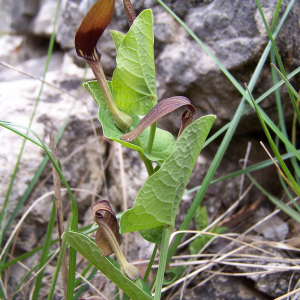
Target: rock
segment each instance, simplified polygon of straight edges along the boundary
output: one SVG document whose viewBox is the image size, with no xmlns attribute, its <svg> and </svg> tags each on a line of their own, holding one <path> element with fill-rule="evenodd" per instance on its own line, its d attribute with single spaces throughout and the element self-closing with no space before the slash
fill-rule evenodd
<svg viewBox="0 0 300 300">
<path fill-rule="evenodd" d="M 214 126 L 220 126 L 231 120 L 240 100 L 241 96 L 201 47 L 185 33 L 177 37 L 177 41 L 173 43 L 167 43 L 156 59 L 159 98 L 166 98 L 172 95 L 182 94 L 188 97 L 198 109 L 198 114 L 203 115 L 214 112 L 218 117 Z M 204 4 L 188 10 L 183 19 L 187 24 L 225 67 L 241 82 L 249 82 L 250 78 L 267 42 L 267 36 L 257 9 L 254 2 L 242 2 L 216 0 L 208 4 Z M 257 87 L 254 91 L 254 98 L 257 90 L 262 92 L 272 85 L 270 68 L 266 67 L 264 73 L 264 79 L 257 83 Z M 249 123 L 249 115 L 241 124 L 240 132 L 259 130 L 258 126 L 254 127 L 254 122 Z M 263 8 L 267 18 L 270 22 L 276 2 L 264 3 Z M 263 102 L 263 108 L 272 113 L 274 101 Z M 291 20 L 287 20 L 282 28 L 290 28 L 294 21 L 294 13 Z M 299 54 L 292 55 L 294 61 L 299 60 Z M 176 122 L 168 126 L 177 127 Z M 298 42 L 291 42 L 294 48 Z M 289 109 L 288 115 L 293 115 Z M 297 13 L 299 4 L 296 4 Z M 282 97 L 286 97 L 286 93 Z"/>
<path fill-rule="evenodd" d="M 24 37 L 22 36 L 14 36 L 6 34 L 5 34 L 0 37 L 0 57 L 2 61 L 12 64 L 16 64 L 18 61 L 17 53 L 19 48 L 20 48 L 24 41 Z"/>
<path fill-rule="evenodd" d="M 137 13 L 146 8 L 153 8 L 155 20 L 155 49 L 158 92 L 159 99 L 181 94 L 188 97 L 198 109 L 197 116 L 213 113 L 218 116 L 214 128 L 220 127 L 230 121 L 241 99 L 241 95 L 202 48 L 188 34 L 155 0 L 134 0 L 132 5 Z M 254 2 L 241 2 L 220 0 L 208 1 L 199 0 L 195 1 L 191 0 L 187 1 L 169 0 L 165 2 L 186 23 L 218 59 L 232 74 L 240 83 L 249 82 L 255 67 L 268 41 L 268 37 L 259 13 Z M 20 33 L 42 36 L 50 36 L 52 24 L 56 1 L 52 0 L 45 0 L 37 5 L 36 0 L 22 1 L 20 6 L 15 0 L 8 4 L 6 0 L 2 4 L 3 10 L 7 12 L 5 26 Z M 82 19 L 95 0 L 64 0 L 61 5 L 58 18 L 56 40 L 63 50 L 74 49 L 74 35 Z M 298 52 L 300 36 L 299 24 L 300 4 L 296 1 L 277 39 L 279 51 L 284 60 L 288 73 L 299 65 L 300 57 Z M 106 73 L 111 76 L 115 67 L 115 57 L 116 53 L 112 40 L 108 31 L 112 29 L 124 32 L 128 31 L 128 24 L 124 12 L 122 1 L 118 0 L 116 4 L 115 14 L 110 25 L 101 38 L 98 47 L 102 54 L 102 62 Z M 255 99 L 272 86 L 271 68 L 266 64 L 253 92 Z M 241 126 L 237 130 L 241 133 L 260 131 L 261 127 L 257 123 L 257 118 L 255 112 L 251 111 L 242 120 Z M 271 22 L 277 2 L 274 0 L 261 2 L 267 21 Z M 273 96 L 271 95 L 260 104 L 276 123 L 277 114 L 273 111 L 274 103 Z M 178 122 L 173 121 L 172 115 L 164 123 L 173 128 L 179 127 Z M 288 104 L 285 112 L 288 123 L 294 111 Z M 282 89 L 282 100 L 290 103 L 285 89 Z M 287 6 L 288 1 L 284 0 L 280 12 L 280 18 Z M 295 84 L 299 84 L 299 74 L 291 81 Z M 79 64 L 84 65 L 83 59 Z"/>
<path fill-rule="evenodd" d="M 57 6 L 57 1 L 55 0 L 47 0 L 42 4 L 38 12 L 33 21 L 31 30 L 34 34 L 47 37 L 50 37 L 53 31 L 54 20 L 53 16 L 55 16 L 55 14 Z"/>
<path fill-rule="evenodd" d="M 48 41 L 43 38 L 32 36 L 18 35 L 6 34 L 0 37 L 1 50 L 0 51 L 0 61 L 11 64 L 11 65 L 15 66 L 20 63 L 34 58 L 37 60 L 41 57 L 47 54 Z M 39 69 L 44 67 L 44 65 L 39 65 Z M 0 66 L 0 72 L 3 70 L 2 66 Z M 13 77 L 17 72 L 12 72 Z M 34 69 L 32 75 L 36 73 Z M 8 80 L 14 80 L 12 78 Z"/>
<path fill-rule="evenodd" d="M 11 31 L 16 31 L 22 34 L 26 34 L 30 33 L 31 27 L 32 22 L 35 16 L 39 9 L 39 1 L 35 0 L 28 0 L 30 1 L 25 0 L 17 1 L 19 0 L 14 0 L 12 1 L 8 1 L 12 3 L 10 3 L 9 10 L 8 12 L 10 16 L 10 20 L 11 20 L 9 25 Z"/>
<path fill-rule="evenodd" d="M 273 298 L 279 297 L 289 292 L 297 283 L 299 279 L 299 274 L 292 271 L 284 271 L 286 272 L 279 271 L 275 272 L 275 268 L 274 271 L 269 274 L 258 274 L 248 275 L 247 277 L 254 281 L 256 289 L 269 296 Z M 290 258 L 285 252 L 270 246 L 266 243 L 259 244 L 258 242 L 259 238 L 255 237 L 256 242 L 255 245 L 261 249 L 267 251 L 268 257 L 273 258 L 277 258 L 279 262 L 268 260 L 265 261 L 263 260 L 257 262 L 249 261 L 250 262 L 244 261 L 245 264 L 250 263 L 248 264 L 266 265 L 271 271 L 273 266 L 285 268 L 291 264 L 282 262 L 282 260 Z M 249 247 L 243 253 L 252 255 L 261 256 L 265 256 L 266 252 L 261 251 L 251 247 Z M 259 267 L 255 268 L 252 268 L 240 266 L 235 266 L 240 270 L 246 273 L 252 273 L 258 272 L 263 270 Z"/>
<path fill-rule="evenodd" d="M 45 69 L 45 65 L 47 60 L 47 56 L 42 56 L 40 57 L 36 57 L 22 62 L 13 66 L 17 69 L 21 71 L 29 74 L 38 78 L 42 78 Z M 15 70 L 12 70 L 3 66 L 0 66 L 0 82 L 10 82 L 18 80 L 28 80 L 28 76 L 20 73 Z M 59 69 L 63 63 L 64 55 L 60 52 L 54 52 L 51 57 L 48 69 L 49 72 Z M 26 85 L 23 87 L 21 83 L 22 89 L 27 86 Z M 82 69 L 80 74 L 83 74 Z M 30 85 L 33 81 L 30 81 Z"/>
<path fill-rule="evenodd" d="M 277 241 L 281 241 L 286 240 L 286 237 L 289 232 L 289 229 L 287 223 L 282 220 L 277 214 L 270 219 L 266 221 L 260 225 L 255 227 L 255 231 L 260 234 L 261 234 L 268 240 Z M 272 213 L 272 212 L 269 208 L 260 207 L 259 209 L 255 211 L 253 221 L 254 223 L 258 222 L 265 217 Z"/>
<path fill-rule="evenodd" d="M 84 16 L 84 13 L 79 10 L 79 1 L 64 1 L 61 8 L 61 12 L 58 18 L 57 25 L 58 30 L 56 37 L 57 42 L 61 45 L 62 49 L 69 49 L 74 48 L 74 40 L 75 34 L 80 23 Z"/>
<path fill-rule="evenodd" d="M 63 162 L 63 158 L 67 156 L 80 146 L 89 146 L 89 150 L 84 147 L 63 165 L 63 172 L 71 186 L 76 187 L 80 182 L 88 167 L 90 179 L 101 176 L 99 163 L 99 149 L 97 149 L 97 143 L 92 141 L 93 135 L 90 120 L 90 113 L 97 114 L 97 107 L 86 91 L 82 99 L 89 97 L 87 101 L 78 100 L 72 111 L 69 123 L 58 147 L 59 157 Z M 40 82 L 32 79 L 20 79 L 15 81 L 1 82 L 1 96 L 3 100 L 0 119 L 13 122 L 27 126 L 40 88 Z M 63 94 L 58 90 L 45 85 L 38 105 L 33 123 L 32 128 L 48 146 L 48 136 L 50 129 L 56 133 L 66 118 L 68 110 L 72 107 L 74 99 L 65 93 Z M 43 150 L 32 143 L 27 141 L 10 198 L 8 216 L 12 212 L 32 179 L 45 154 Z M 32 229 L 28 230 L 24 224 L 20 234 L 24 237 L 18 240 L 17 247 L 27 251 L 33 248 L 45 232 L 51 209 L 53 195 L 36 206 L 25 222 Z M 5 166 L 0 172 L 1 181 L 0 186 L 0 205 L 2 205 L 23 139 L 10 131 L 1 127 L 0 129 L 2 138 L 1 143 L 0 157 L 1 165 Z M 46 81 L 59 87 L 60 85 L 69 86 L 69 90 L 74 94 L 80 83 L 81 79 L 77 77 L 63 76 L 60 70 L 48 72 Z M 77 196 L 80 217 L 90 202 L 90 195 L 85 193 Z M 36 200 L 39 196 L 53 189 L 51 181 L 40 192 L 36 193 L 32 201 Z M 86 190 L 93 190 L 95 184 L 89 185 L 86 181 L 83 186 Z M 45 170 L 44 176 L 52 172 L 50 168 Z M 69 198 L 65 198 L 65 205 L 69 202 Z M 101 183 L 97 188 L 101 191 Z M 105 144 L 101 149 L 105 150 Z"/>
<path fill-rule="evenodd" d="M 194 300 L 199 299 L 199 295 L 201 295 L 201 299 L 206 300 L 221 300 L 225 299 L 236 300 L 266 300 L 270 298 L 256 291 L 251 286 L 247 281 L 243 279 L 230 277 L 228 276 L 216 275 L 204 284 L 194 288 L 189 291 L 184 291 L 183 298 L 175 297 L 174 300 L 184 299 L 185 300 Z"/>
</svg>

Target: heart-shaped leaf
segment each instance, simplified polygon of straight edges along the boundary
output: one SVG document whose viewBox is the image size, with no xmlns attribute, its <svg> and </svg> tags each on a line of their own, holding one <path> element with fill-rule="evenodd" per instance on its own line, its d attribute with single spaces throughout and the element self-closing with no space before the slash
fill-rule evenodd
<svg viewBox="0 0 300 300">
<path fill-rule="evenodd" d="M 127 147 L 137 151 L 144 155 L 149 159 L 155 161 L 164 161 L 172 152 L 174 148 L 174 138 L 169 132 L 159 129 L 156 130 L 156 132 L 153 147 L 151 154 L 147 154 L 146 150 L 149 136 L 150 132 L 150 128 L 146 128 L 143 132 L 139 137 L 141 142 L 141 147 L 135 144 L 126 142 L 121 140 L 120 136 L 124 133 L 118 129 L 115 124 L 113 120 L 112 114 L 109 109 L 104 99 L 101 91 L 96 81 L 91 81 L 84 84 L 84 85 L 93 98 L 97 104 L 99 108 L 98 116 L 100 121 L 102 125 L 104 135 L 108 138 L 117 142 Z M 135 128 L 140 121 L 140 117 L 133 117 L 133 122 L 132 126 Z M 111 82 L 108 81 L 109 86 L 111 87 Z"/>
<path fill-rule="evenodd" d="M 163 226 L 159 226 L 159 227 L 147 229 L 141 230 L 139 231 L 142 237 L 148 241 L 157 244 L 161 244 L 162 240 L 162 238 Z"/>
<path fill-rule="evenodd" d="M 198 156 L 206 138 L 216 118 L 214 115 L 208 115 L 197 120 L 188 126 L 183 132 L 176 142 L 174 150 L 168 159 L 165 160 L 161 167 L 157 172 L 147 179 L 138 194 L 133 208 L 125 212 L 121 217 L 120 228 L 121 233 L 158 227 L 164 225 L 169 225 L 174 226 L 175 219 L 177 210 L 186 186 Z"/>
<path fill-rule="evenodd" d="M 154 57 L 154 53 L 153 16 L 152 11 L 148 9 L 142 12 L 134 21 L 127 34 L 122 40 L 117 52 L 117 68 L 114 72 L 112 82 L 114 99 L 119 108 L 130 115 L 138 116 L 142 115 L 146 115 L 148 111 L 152 109 L 157 102 Z"/>
</svg>

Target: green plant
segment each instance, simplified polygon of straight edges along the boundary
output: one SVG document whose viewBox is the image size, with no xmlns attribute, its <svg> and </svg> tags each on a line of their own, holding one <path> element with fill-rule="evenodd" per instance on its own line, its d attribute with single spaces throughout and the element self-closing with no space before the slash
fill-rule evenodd
<svg viewBox="0 0 300 300">
<path fill-rule="evenodd" d="M 149 241 L 162 245 L 154 299 L 160 299 L 170 236 L 175 224 L 175 217 L 181 199 L 197 158 L 211 127 L 215 121 L 215 116 L 206 116 L 192 122 L 196 110 L 185 97 L 174 97 L 162 100 L 157 103 L 154 60 L 153 17 L 151 10 L 144 10 L 137 18 L 129 12 L 134 21 L 126 35 L 115 31 L 111 33 L 117 50 L 117 66 L 111 82 L 106 82 L 100 61 L 101 54 L 97 50 L 96 45 L 99 38 L 110 21 L 112 14 L 113 6 L 112 1 L 98 1 L 90 10 L 82 22 L 75 36 L 75 43 L 77 54 L 85 59 L 92 69 L 96 77 L 97 82 L 87 82 L 85 86 L 99 106 L 99 119 L 106 137 L 138 152 L 148 170 L 149 177 L 141 189 L 136 199 L 134 207 L 123 214 L 120 223 L 120 232 L 140 231 L 143 237 Z M 170 133 L 156 128 L 156 121 L 161 117 L 179 107 L 185 105 L 189 108 L 182 114 L 182 126 L 176 144 Z M 83 247 L 80 247 L 80 236 L 74 232 L 68 232 L 67 242 L 87 258 L 87 247 L 94 247 L 91 241 Z M 112 247 L 119 248 L 113 234 L 104 233 Z M 129 296 L 133 293 L 133 289 L 125 289 L 116 282 Z M 129 275 L 124 271 L 118 282 L 123 282 L 122 276 Z M 119 120 L 120 110 L 122 108 L 122 121 Z M 153 170 L 153 161 L 158 165 Z M 146 115 L 141 121 L 139 115 Z M 115 274 L 113 267 L 110 275 Z M 131 1 L 125 1 L 128 6 Z"/>
<path fill-rule="evenodd" d="M 91 226 L 77 230 L 77 208 L 71 192 L 73 217 L 70 225 L 71 229 L 64 232 L 64 241 L 71 245 L 67 299 L 73 299 L 74 288 L 79 285 L 80 279 L 75 282 L 76 250 L 91 262 L 83 272 L 84 276 L 93 264 L 98 269 L 127 294 L 123 299 L 153 299 L 150 290 L 145 283 L 149 274 L 158 245 L 162 245 L 154 299 L 160 299 L 162 283 L 171 283 L 182 275 L 186 268 L 172 268 L 166 273 L 172 277 L 169 282 L 164 277 L 165 266 L 169 263 L 182 238 L 184 232 L 194 216 L 199 224 L 197 230 L 202 230 L 208 225 L 205 210 L 199 206 L 209 186 L 213 183 L 257 170 L 271 164 L 270 160 L 212 181 L 218 167 L 229 144 L 242 115 L 254 106 L 263 124 L 267 123 L 286 147 L 288 154 L 278 155 L 277 159 L 284 168 L 283 159 L 291 159 L 295 173 L 295 183 L 292 174 L 286 173 L 294 192 L 298 192 L 299 171 L 295 162 L 300 156 L 293 143 L 288 138 L 283 125 L 276 126 L 264 112 L 256 105 L 285 82 L 292 94 L 299 99 L 295 90 L 290 85 L 287 80 L 299 72 L 299 68 L 287 76 L 283 71 L 279 74 L 282 79 L 280 82 L 274 81 L 274 86 L 254 102 L 251 93 L 271 48 L 276 52 L 274 40 L 295 1 L 290 2 L 276 29 L 275 26 L 281 2 L 279 2 L 274 14 L 273 33 L 249 84 L 249 89 L 243 88 L 195 35 L 162 1 L 157 0 L 177 20 L 212 58 L 241 94 L 243 98 L 231 122 L 224 127 L 205 142 L 208 133 L 216 116 L 206 116 L 193 122 L 194 109 L 187 99 L 179 96 L 157 101 L 153 47 L 153 16 L 151 10 L 145 10 L 136 18 L 129 1 L 124 1 L 126 12 L 131 26 L 127 35 L 115 31 L 111 32 L 117 51 L 117 67 L 111 82 L 106 81 L 100 61 L 101 56 L 96 49 L 96 43 L 110 21 L 113 11 L 113 1 L 98 1 L 92 9 L 88 24 L 83 21 L 81 29 L 77 33 L 78 40 L 76 46 L 77 53 L 84 58 L 93 70 L 97 80 L 83 84 L 99 106 L 98 116 L 106 137 L 138 152 L 147 169 L 149 176 L 138 194 L 134 207 L 123 214 L 120 222 L 121 232 L 139 231 L 142 236 L 149 241 L 157 243 L 144 279 L 130 280 L 128 273 L 114 260 L 106 256 L 101 248 L 102 242 L 93 241 L 87 234 L 98 229 Z M 193 191 L 184 191 L 197 157 L 201 149 L 225 131 L 226 133 L 207 174 L 201 186 L 192 190 L 199 190 L 183 223 L 169 250 L 168 248 L 170 235 L 174 227 L 176 212 L 182 195 Z M 156 121 L 165 114 L 183 105 L 189 107 L 183 115 L 180 135 L 175 144 L 173 136 L 169 132 L 156 128 Z M 63 181 L 68 186 L 59 166 L 48 149 L 34 132 L 23 126 L 21 131 L 16 124 L 1 121 L 1 126 L 11 130 L 43 148 Z M 41 271 L 43 266 L 58 251 L 49 253 L 49 246 L 57 241 L 50 241 L 55 216 L 53 207 L 47 235 L 49 241 L 43 248 L 42 262 L 29 271 L 28 275 L 37 268 Z M 299 221 L 299 213 L 264 190 L 251 176 L 254 183 L 272 202 L 294 218 Z M 40 248 L 9 261 L 6 260 L 8 244 L 1 253 L 1 270 L 40 250 Z M 189 246 L 191 253 L 197 253 L 212 237 L 202 235 L 194 240 Z M 0 236 L 4 236 L 11 223 L 6 222 L 6 212 L 3 208 L 1 215 L 1 229 Z M 95 211 L 97 224 L 106 226 L 103 221 L 105 214 Z M 34 295 L 37 300 L 42 276 L 40 272 Z M 60 253 L 55 275 L 57 276 L 64 255 Z M 209 233 L 222 233 L 225 229 L 214 226 Z M 56 280 L 53 280 L 48 299 L 52 297 Z M 299 116 L 297 105 L 292 97 L 296 117 Z M 106 12 L 105 18 L 101 18 L 100 10 Z M 94 277 L 95 268 L 88 278 Z M 74 298 L 81 296 L 79 289 Z M 5 298 L 5 293 L 1 290 L 1 297 Z M 34 134 L 35 138 L 30 137 L 28 132 Z M 92 19 L 96 14 L 100 19 Z M 246 108 L 247 101 L 251 106 Z M 147 55 L 143 56 L 146 48 Z M 282 108 L 279 104 L 279 113 Z M 63 242 L 62 249 L 66 246 Z"/>
<path fill-rule="evenodd" d="M 166 263 L 169 262 L 182 235 L 178 235 L 168 254 L 168 246 L 171 233 L 174 227 L 176 212 L 195 161 L 205 141 L 208 131 L 202 133 L 203 140 L 196 146 L 188 147 L 189 143 L 196 141 L 199 134 L 206 128 L 210 128 L 213 122 L 213 116 L 208 116 L 196 121 L 186 128 L 178 139 L 170 156 L 166 159 L 154 156 L 156 142 L 166 150 L 170 145 L 156 135 L 156 125 L 150 129 L 149 135 L 145 137 L 141 135 L 145 129 L 155 123 L 164 113 L 159 114 L 165 100 L 172 110 L 177 107 L 168 99 L 163 100 L 156 105 L 155 74 L 153 58 L 153 36 L 152 27 L 153 19 L 151 11 L 145 10 L 136 19 L 133 15 L 133 22 L 129 31 L 126 35 L 118 32 L 111 32 L 117 51 L 117 68 L 114 73 L 112 82 L 108 84 L 112 97 L 107 97 L 101 85 L 105 85 L 102 79 L 97 78 L 97 71 L 92 67 L 101 90 L 93 83 L 87 83 L 86 87 L 99 106 L 99 119 L 102 125 L 105 136 L 126 146 L 138 151 L 148 170 L 150 176 L 141 189 L 136 199 L 134 207 L 122 215 L 120 226 L 121 233 L 139 230 L 144 238 L 151 242 L 162 244 L 154 299 L 160 299 Z M 217 62 L 220 67 L 242 93 L 244 97 L 227 132 L 224 146 L 219 149 L 220 153 L 225 150 L 245 107 L 245 101 L 251 99 L 221 64 Z M 213 164 L 201 188 L 181 229 L 185 229 L 194 215 L 196 206 L 200 203 L 222 156 L 221 154 L 216 156 L 217 161 Z M 123 111 L 132 117 L 133 122 L 125 128 L 119 125 L 112 110 L 106 108 L 112 106 L 108 103 L 114 100 Z M 198 238 L 191 245 L 191 252 L 199 251 L 203 245 L 203 239 Z M 91 56 L 77 49 L 91 66 Z M 90 52 L 96 52 L 96 38 L 94 43 L 90 45 Z M 194 109 L 190 109 L 183 117 L 183 124 L 185 115 L 193 117 Z M 295 100 L 291 97 L 297 116 L 299 115 Z M 157 162 L 158 168 L 153 172 L 152 161 Z M 142 64 L 142 50 L 148 53 Z M 137 115 L 146 115 L 141 122 Z M 100 60 L 100 56 L 95 56 L 97 64 Z M 273 37 L 269 35 L 275 49 Z M 289 180 L 293 182 L 293 178 L 289 174 Z M 84 251 L 77 248 L 84 256 Z M 277 154 L 277 158 L 281 163 L 281 159 Z M 123 133 L 129 128 L 129 133 Z M 253 88 L 254 82 L 249 84 Z M 292 188 L 296 185 L 289 184 Z M 291 150 L 296 153 L 296 149 Z M 204 45 L 205 50 L 209 52 Z M 190 118 L 187 123 L 191 122 Z M 163 5 L 162 1 L 158 1 Z"/>
</svg>

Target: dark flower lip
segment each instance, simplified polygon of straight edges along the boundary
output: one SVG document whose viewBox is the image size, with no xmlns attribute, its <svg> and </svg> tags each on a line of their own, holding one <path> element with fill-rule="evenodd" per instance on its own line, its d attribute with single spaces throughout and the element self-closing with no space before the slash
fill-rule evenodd
<svg viewBox="0 0 300 300">
<path fill-rule="evenodd" d="M 109 201 L 105 200 L 100 200 L 93 204 L 91 208 L 94 214 L 94 218 L 96 222 L 99 226 L 97 230 L 96 235 L 95 242 L 105 256 L 111 255 L 114 251 L 111 246 L 107 237 L 104 233 L 105 228 L 109 228 L 109 229 L 115 237 L 119 245 L 120 241 L 119 226 L 115 214 L 110 205 Z"/>
<path fill-rule="evenodd" d="M 100 61 L 101 55 L 97 50 L 96 46 L 99 39 L 110 22 L 112 17 L 114 13 L 114 6 L 115 0 L 98 0 L 91 8 L 82 21 L 76 33 L 75 38 L 75 47 L 77 55 L 86 59 L 96 61 Z"/>
<path fill-rule="evenodd" d="M 110 22 L 114 12 L 114 4 L 115 0 L 98 0 L 90 9 L 82 21 L 75 35 L 75 48 L 78 56 L 84 58 L 91 68 L 96 78 L 103 95 L 108 106 L 113 115 L 117 127 L 123 131 L 127 130 L 132 124 L 132 118 L 128 115 L 120 110 L 115 103 L 110 91 L 102 66 L 100 62 L 101 55 L 97 50 L 97 42 Z"/>
<path fill-rule="evenodd" d="M 120 247 L 120 237 L 119 228 L 115 214 L 112 209 L 108 200 L 100 200 L 91 206 L 94 215 L 94 219 L 99 226 L 96 232 L 95 242 L 105 257 L 115 252 L 115 254 L 120 264 L 121 272 L 131 280 L 134 281 L 139 277 L 139 272 L 137 268 L 133 265 L 129 263 L 124 256 Z"/>
<path fill-rule="evenodd" d="M 191 103 L 189 99 L 183 96 L 175 96 L 173 97 L 167 98 L 160 101 L 155 105 L 139 123 L 135 129 L 128 133 L 121 135 L 121 140 L 123 141 L 130 142 L 138 137 L 142 133 L 144 129 L 150 126 L 159 119 L 165 115 L 171 112 L 180 107 L 184 106 L 188 107 L 186 111 L 182 114 L 182 125 L 178 135 L 180 135 L 185 128 L 191 123 L 195 114 L 196 109 Z"/>
</svg>

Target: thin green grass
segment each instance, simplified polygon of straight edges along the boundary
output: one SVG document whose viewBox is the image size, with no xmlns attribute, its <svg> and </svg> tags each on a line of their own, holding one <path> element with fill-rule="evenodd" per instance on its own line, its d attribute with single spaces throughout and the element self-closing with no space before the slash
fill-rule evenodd
<svg viewBox="0 0 300 300">
<path fill-rule="evenodd" d="M 43 249 L 40 260 L 40 265 L 44 265 L 47 261 L 49 251 L 51 244 L 51 239 L 54 227 L 56 214 L 55 201 L 54 199 L 53 201 L 52 208 L 50 217 L 45 238 Z M 38 275 L 36 279 L 34 292 L 32 298 L 33 300 L 37 300 L 39 295 L 40 289 L 42 284 L 42 280 L 44 275 L 44 271 L 43 271 L 38 274 Z"/>
<path fill-rule="evenodd" d="M 73 298 L 73 300 L 78 300 L 79 298 L 82 294 L 88 287 L 88 284 L 84 284 L 86 285 L 81 286 L 76 292 Z M 87 277 L 87 280 L 90 281 L 94 278 L 98 271 L 98 269 L 94 267 L 90 273 Z M 88 269 L 87 268 L 92 266 L 90 263 L 81 275 L 84 277 L 86 273 L 84 272 Z M 78 280 L 83 280 L 80 278 L 78 278 Z M 76 286 L 77 288 L 77 285 Z"/>
<path fill-rule="evenodd" d="M 39 167 L 25 192 L 21 198 L 13 212 L 10 217 L 5 227 L 3 233 L 3 237 L 7 232 L 12 224 L 20 210 L 28 198 L 39 178 L 49 161 L 49 157 L 46 155 Z M 71 114 L 83 85 L 85 78 L 87 67 L 86 66 L 84 75 L 82 79 L 78 90 L 70 109 L 64 122 L 58 132 L 56 139 L 56 143 L 58 143 L 67 125 L 70 118 Z M 46 146 L 41 144 L 38 139 L 33 138 L 27 134 L 17 129 L 11 123 L 3 121 L 1 125 L 2 126 L 14 132 L 37 145 L 42 148 L 46 147 L 49 150 Z M 45 249 L 41 258 L 42 261 L 47 249 L 48 245 L 45 242 L 44 246 L 33 250 L 32 252 L 26 253 L 19 258 L 22 259 L 28 257 L 40 249 L 45 248 Z M 5 258 L 0 265 L 0 269 L 4 269 L 18 261 L 18 258 L 5 263 Z M 41 280 L 43 271 L 38 276 L 38 280 Z M 38 295 L 38 287 L 34 292 L 34 297 L 36 297 L 36 292 Z M 26 129 L 26 127 L 20 126 L 16 126 L 22 129 Z M 52 241 L 51 244 L 55 243 L 57 241 Z M 49 236 L 47 231 L 47 241 Z M 51 238 L 52 231 L 50 236 Z"/>
<path fill-rule="evenodd" d="M 212 180 L 210 184 L 213 184 L 239 176 L 260 170 L 261 170 L 269 166 L 275 165 L 271 159 L 269 159 L 256 164 L 255 164 L 243 169 L 236 171 L 217 179 Z M 199 185 L 185 192 L 185 195 L 190 194 L 200 189 L 201 185 Z M 285 160 L 292 158 L 295 155 L 292 153 L 287 153 L 281 156 L 282 159 Z M 277 157 L 273 158 L 275 162 L 278 162 Z"/>
<path fill-rule="evenodd" d="M 255 102 L 252 96 L 250 90 L 249 93 L 251 97 L 260 121 L 264 131 L 268 139 L 270 145 L 277 158 L 282 169 L 284 173 L 287 177 L 289 181 L 287 181 L 288 184 L 298 196 L 299 198 L 300 194 L 300 188 L 297 184 L 286 165 L 283 160 L 275 144 L 272 139 L 264 120 L 260 112 L 258 107 Z"/>
<path fill-rule="evenodd" d="M 5 234 L 4 231 L 5 226 L 9 199 L 13 185 L 17 172 L 25 145 L 26 139 L 24 139 L 20 150 L 12 176 L 10 182 L 5 198 L 2 208 L 0 216 L 0 246 L 2 243 L 2 241 Z M 55 30 L 60 0 L 58 0 L 54 19 L 53 31 L 52 32 L 49 44 L 47 58 L 45 67 L 42 80 L 44 81 L 48 70 L 49 64 L 53 50 L 54 46 L 55 38 Z M 30 117 L 28 128 L 30 128 L 41 96 L 44 85 L 42 81 L 41 85 L 32 113 Z"/>
<path fill-rule="evenodd" d="M 157 0 L 186 30 L 216 63 L 231 82 L 243 96 L 240 104 L 232 120 L 228 126 L 228 128 L 220 146 L 211 165 L 195 198 L 185 219 L 180 228 L 180 230 L 186 230 L 188 227 L 209 186 L 216 171 L 231 140 L 236 128 L 238 125 L 246 104 L 246 100 L 252 105 L 250 96 L 237 82 L 232 76 L 213 55 L 209 50 L 192 31 L 188 28 L 184 22 L 169 9 L 161 0 Z M 272 42 L 269 42 L 254 72 L 249 84 L 249 90 L 252 91 L 268 56 L 272 46 Z M 184 234 L 178 234 L 175 238 L 169 250 L 167 263 L 170 262 L 171 258 L 174 254 Z M 275 39 L 295 1 L 291 1 L 286 10 L 273 36 L 274 40 Z M 300 158 L 300 155 L 283 135 L 279 136 L 287 144 L 290 151 Z M 265 118 L 274 132 L 279 133 L 278 129 L 266 115 Z"/>
</svg>

